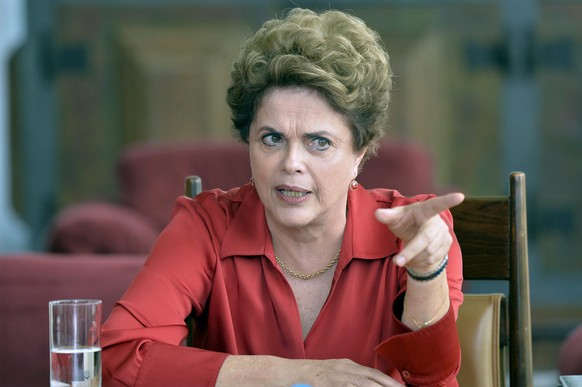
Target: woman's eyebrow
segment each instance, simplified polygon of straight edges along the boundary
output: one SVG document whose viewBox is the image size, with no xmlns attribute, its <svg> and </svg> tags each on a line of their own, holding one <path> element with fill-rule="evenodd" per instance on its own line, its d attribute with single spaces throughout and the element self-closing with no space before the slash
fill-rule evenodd
<svg viewBox="0 0 582 387">
<path fill-rule="evenodd" d="M 275 134 L 281 135 L 283 134 L 279 131 L 269 126 L 263 126 L 258 129 L 258 132 L 266 131 L 270 133 Z"/>
<path fill-rule="evenodd" d="M 320 130 L 322 131 L 309 132 L 304 134 L 303 137 L 307 139 L 312 139 L 320 137 L 333 137 L 333 135 L 331 132 L 324 130 Z"/>
</svg>

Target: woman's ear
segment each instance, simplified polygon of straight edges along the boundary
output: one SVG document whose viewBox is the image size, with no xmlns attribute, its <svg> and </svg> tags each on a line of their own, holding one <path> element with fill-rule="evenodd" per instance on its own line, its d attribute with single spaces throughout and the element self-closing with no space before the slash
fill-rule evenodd
<svg viewBox="0 0 582 387">
<path fill-rule="evenodd" d="M 362 160 L 363 160 L 367 152 L 367 148 L 365 148 L 359 152 L 356 153 L 356 156 L 354 170 L 354 178 L 358 175 L 361 169 L 362 164 Z"/>
</svg>

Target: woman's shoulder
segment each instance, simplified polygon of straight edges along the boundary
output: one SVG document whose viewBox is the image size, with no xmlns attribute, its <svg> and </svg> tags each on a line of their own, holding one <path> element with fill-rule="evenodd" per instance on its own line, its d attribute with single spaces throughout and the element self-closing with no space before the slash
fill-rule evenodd
<svg viewBox="0 0 582 387">
<path fill-rule="evenodd" d="M 213 217 L 220 216 L 220 214 L 227 216 L 231 216 L 237 211 L 240 206 L 249 196 L 254 190 L 250 183 L 240 187 L 236 187 L 228 190 L 217 188 L 206 190 L 201 192 L 192 198 L 184 196 L 179 197 L 176 202 L 176 207 L 174 212 L 181 211 L 194 211 L 200 215 L 207 214 Z"/>
</svg>

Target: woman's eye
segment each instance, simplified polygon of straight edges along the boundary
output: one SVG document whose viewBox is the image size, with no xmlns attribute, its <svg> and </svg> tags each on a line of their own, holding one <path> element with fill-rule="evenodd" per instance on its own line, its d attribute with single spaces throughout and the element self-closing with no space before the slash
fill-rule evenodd
<svg viewBox="0 0 582 387">
<path fill-rule="evenodd" d="M 262 141 L 265 145 L 270 146 L 275 146 L 283 142 L 283 138 L 279 134 L 273 133 L 269 133 L 271 134 L 267 134 L 262 137 Z"/>
<path fill-rule="evenodd" d="M 319 151 L 323 151 L 327 149 L 331 146 L 331 142 L 327 139 L 322 137 L 318 137 L 318 138 L 313 139 L 310 143 L 313 149 Z"/>
</svg>

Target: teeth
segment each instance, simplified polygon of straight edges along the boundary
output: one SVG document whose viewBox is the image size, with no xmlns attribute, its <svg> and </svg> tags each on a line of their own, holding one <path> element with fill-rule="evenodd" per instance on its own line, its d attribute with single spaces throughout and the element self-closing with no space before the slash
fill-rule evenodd
<svg viewBox="0 0 582 387">
<path fill-rule="evenodd" d="M 305 192 L 301 192 L 286 190 L 281 190 L 281 191 L 285 196 L 294 197 L 298 197 L 305 196 L 306 194 Z"/>
</svg>

